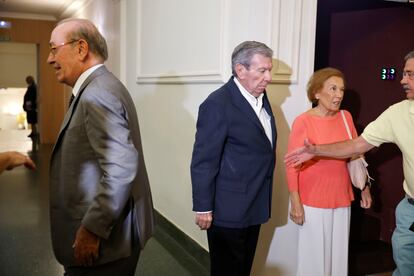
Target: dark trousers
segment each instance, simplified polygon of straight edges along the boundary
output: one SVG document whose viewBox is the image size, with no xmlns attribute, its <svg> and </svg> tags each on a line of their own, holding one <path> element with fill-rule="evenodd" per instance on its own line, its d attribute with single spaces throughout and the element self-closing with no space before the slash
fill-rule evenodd
<svg viewBox="0 0 414 276">
<path fill-rule="evenodd" d="M 210 255 L 211 267 L 211 276 L 249 276 L 254 257 L 260 229 L 260 225 L 256 225 L 245 228 L 230 228 L 220 227 L 212 225 L 207 231 Z"/>
<path fill-rule="evenodd" d="M 132 249 L 131 256 L 100 265 L 97 266 L 85 267 L 78 266 L 74 267 L 64 267 L 65 271 L 63 276 L 134 276 L 138 261 L 140 253 L 140 249 L 139 244 Z"/>
</svg>

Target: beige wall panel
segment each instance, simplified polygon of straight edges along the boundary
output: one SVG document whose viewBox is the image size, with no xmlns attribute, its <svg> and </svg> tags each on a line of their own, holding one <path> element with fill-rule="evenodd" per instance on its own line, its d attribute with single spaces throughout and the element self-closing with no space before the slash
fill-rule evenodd
<svg viewBox="0 0 414 276">
<path fill-rule="evenodd" d="M 0 37 L 8 37 L 10 42 L 30 43 L 34 43 L 38 45 L 38 78 L 39 100 L 39 117 L 40 139 L 42 143 L 55 143 L 66 109 L 67 96 L 64 92 L 64 86 L 57 82 L 53 69 L 46 62 L 49 53 L 49 49 L 48 45 L 51 32 L 57 22 L 49 21 L 23 19 L 5 18 L 0 19 L 10 21 L 12 25 L 11 29 L 0 29 Z"/>
<path fill-rule="evenodd" d="M 37 48 L 36 44 L 30 43 L 21 43 L 5 42 L 0 44 L 0 87 L 6 88 L 11 87 L 20 87 L 25 88 L 27 85 L 25 81 L 26 76 L 31 75 L 35 77 L 35 81 L 37 82 Z"/>
</svg>

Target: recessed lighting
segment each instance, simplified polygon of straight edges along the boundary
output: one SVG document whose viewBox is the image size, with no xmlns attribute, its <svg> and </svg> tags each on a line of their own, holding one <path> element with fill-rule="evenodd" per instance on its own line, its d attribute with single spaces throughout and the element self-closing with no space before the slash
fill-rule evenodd
<svg viewBox="0 0 414 276">
<path fill-rule="evenodd" d="M 11 22 L 7 21 L 5 21 L 1 20 L 0 23 L 0 28 L 11 28 Z"/>
</svg>

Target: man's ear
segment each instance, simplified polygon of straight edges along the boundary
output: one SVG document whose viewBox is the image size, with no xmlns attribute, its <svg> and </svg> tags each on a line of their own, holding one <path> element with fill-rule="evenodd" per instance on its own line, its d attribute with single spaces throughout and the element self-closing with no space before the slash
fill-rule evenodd
<svg viewBox="0 0 414 276">
<path fill-rule="evenodd" d="M 80 39 L 78 42 L 79 47 L 78 49 L 78 53 L 81 60 L 84 60 L 87 56 L 89 52 L 89 48 L 88 44 L 84 39 Z"/>
<path fill-rule="evenodd" d="M 245 74 L 246 70 L 245 66 L 242 66 L 244 65 L 237 63 L 239 64 L 236 64 L 235 68 L 236 74 L 239 79 L 244 79 Z"/>
</svg>

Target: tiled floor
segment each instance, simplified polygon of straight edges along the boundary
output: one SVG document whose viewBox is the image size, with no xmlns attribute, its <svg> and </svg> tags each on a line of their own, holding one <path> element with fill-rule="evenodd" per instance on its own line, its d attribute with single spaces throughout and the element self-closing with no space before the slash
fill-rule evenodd
<svg viewBox="0 0 414 276">
<path fill-rule="evenodd" d="M 4 172 L 0 177 L 0 276 L 52 276 L 63 275 L 62 267 L 56 262 L 52 252 L 50 238 L 48 210 L 48 165 L 51 146 L 32 147 L 32 141 L 27 137 L 28 131 L 10 131 L 0 130 L 0 151 L 13 150 L 28 153 L 32 156 L 38 167 L 36 171 L 30 171 L 24 168 L 17 168 L 11 171 Z M 156 226 L 156 235 L 148 243 L 140 258 L 136 275 L 155 276 L 175 276 L 208 275 L 208 271 L 193 258 L 175 244 L 173 240 L 169 241 L 163 233 L 163 230 Z M 162 245 L 156 237 L 163 235 Z"/>
</svg>

